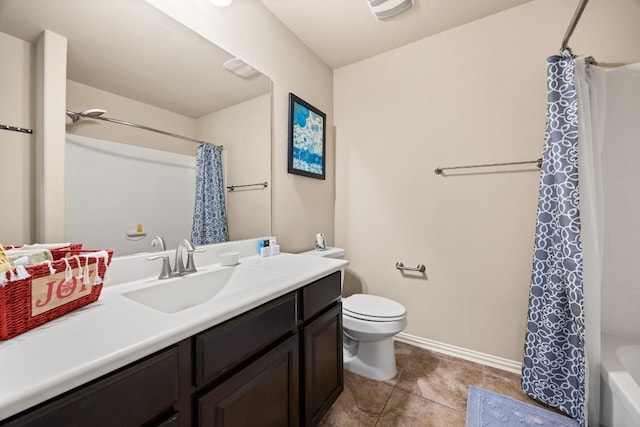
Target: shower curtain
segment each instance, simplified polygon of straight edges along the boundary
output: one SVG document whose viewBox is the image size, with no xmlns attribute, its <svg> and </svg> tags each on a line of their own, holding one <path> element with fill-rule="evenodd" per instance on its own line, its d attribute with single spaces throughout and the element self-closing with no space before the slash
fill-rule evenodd
<svg viewBox="0 0 640 427">
<path fill-rule="evenodd" d="M 561 55 L 548 58 L 547 75 L 548 100 L 544 150 L 540 186 L 533 265 L 529 303 L 526 341 L 522 372 L 522 389 L 530 396 L 544 403 L 559 409 L 578 421 L 581 426 L 585 426 L 585 328 L 583 304 L 583 262 L 580 235 L 581 226 L 579 207 L 578 178 L 578 99 L 573 81 L 575 70 L 573 57 L 566 51 Z"/>
<path fill-rule="evenodd" d="M 222 160 L 222 147 L 206 144 L 200 144 L 197 149 L 196 164 L 196 190 L 191 241 L 196 245 L 203 245 L 228 241 L 228 230 L 226 214 Z"/>
<path fill-rule="evenodd" d="M 574 82 L 577 91 L 579 140 L 578 160 L 580 195 L 581 238 L 583 253 L 583 285 L 585 320 L 585 338 L 587 369 L 587 383 L 588 421 L 590 425 L 598 426 L 600 414 L 600 362 L 601 340 L 601 293 L 603 278 L 603 256 L 605 248 L 604 217 L 603 151 L 604 127 L 606 113 L 605 69 L 597 66 L 582 58 L 574 60 L 576 70 Z"/>
</svg>

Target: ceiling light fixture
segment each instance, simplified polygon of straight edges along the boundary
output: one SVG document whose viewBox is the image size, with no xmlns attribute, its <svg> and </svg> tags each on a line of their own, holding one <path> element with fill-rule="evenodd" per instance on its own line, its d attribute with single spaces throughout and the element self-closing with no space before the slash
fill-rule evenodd
<svg viewBox="0 0 640 427">
<path fill-rule="evenodd" d="M 227 7 L 231 4 L 233 0 L 209 0 L 209 2 L 215 6 L 220 7 L 222 8 Z"/>
<path fill-rule="evenodd" d="M 368 4 L 376 18 L 380 20 L 384 20 L 405 12 L 413 6 L 413 0 L 367 0 Z"/>
<path fill-rule="evenodd" d="M 254 77 L 260 74 L 260 72 L 244 62 L 238 58 L 232 58 L 224 63 L 223 66 L 226 70 L 240 77 L 245 79 L 249 79 Z"/>
</svg>

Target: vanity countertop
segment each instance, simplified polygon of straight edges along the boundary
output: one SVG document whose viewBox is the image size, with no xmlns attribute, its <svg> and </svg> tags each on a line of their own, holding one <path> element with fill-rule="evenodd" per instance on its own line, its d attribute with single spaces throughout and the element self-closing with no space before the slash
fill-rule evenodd
<svg viewBox="0 0 640 427">
<path fill-rule="evenodd" d="M 125 297 L 121 294 L 144 286 L 143 281 L 128 282 L 104 287 L 98 301 L 9 340 L 0 342 L 0 421 L 19 412 L 142 358 L 164 348 L 341 269 L 349 263 L 344 260 L 289 254 L 283 254 L 271 257 L 250 256 L 240 260 L 242 266 L 278 273 L 278 277 L 250 290 L 221 297 L 179 312 L 168 314 L 149 308 Z"/>
</svg>

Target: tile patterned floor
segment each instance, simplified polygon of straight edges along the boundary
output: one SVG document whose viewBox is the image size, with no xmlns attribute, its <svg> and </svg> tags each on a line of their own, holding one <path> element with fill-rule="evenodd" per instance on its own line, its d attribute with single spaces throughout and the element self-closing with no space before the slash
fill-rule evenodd
<svg viewBox="0 0 640 427">
<path fill-rule="evenodd" d="M 319 424 L 323 427 L 465 427 L 466 404 L 469 384 L 474 385 L 533 404 L 537 404 L 520 390 L 520 376 L 516 374 L 423 349 L 396 341 L 395 345 L 398 373 L 395 378 L 382 382 L 371 380 L 345 371 L 345 390 Z"/>
</svg>

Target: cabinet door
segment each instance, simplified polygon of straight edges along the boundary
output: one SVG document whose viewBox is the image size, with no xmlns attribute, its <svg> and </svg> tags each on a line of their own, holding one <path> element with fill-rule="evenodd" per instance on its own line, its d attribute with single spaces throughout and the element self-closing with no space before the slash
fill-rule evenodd
<svg viewBox="0 0 640 427">
<path fill-rule="evenodd" d="M 199 426 L 232 427 L 282 427 L 299 425 L 299 370 L 298 335 L 295 335 L 250 365 L 197 400 Z"/>
<path fill-rule="evenodd" d="M 178 350 L 175 346 L 128 366 L 116 373 L 108 375 L 90 384 L 70 392 L 22 415 L 17 416 L 7 423 L 0 422 L 1 426 L 20 427 L 79 427 L 90 426 L 95 427 L 138 426 L 171 409 L 179 399 Z"/>
<path fill-rule="evenodd" d="M 337 303 L 334 307 L 304 327 L 303 331 L 304 341 L 304 414 L 306 426 L 315 426 L 344 389 L 343 358 L 342 315 L 342 303 Z"/>
</svg>

